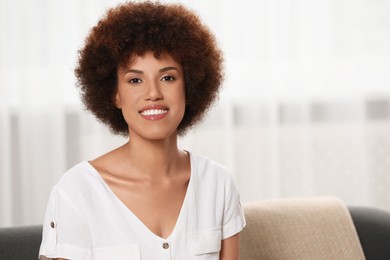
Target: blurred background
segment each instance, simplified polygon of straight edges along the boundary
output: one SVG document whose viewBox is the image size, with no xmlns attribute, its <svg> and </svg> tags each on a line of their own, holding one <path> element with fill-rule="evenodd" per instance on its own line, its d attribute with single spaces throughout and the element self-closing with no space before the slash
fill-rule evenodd
<svg viewBox="0 0 390 260">
<path fill-rule="evenodd" d="M 390 210 L 390 0 L 274 0 L 210 1 L 182 0 L 181 2 L 196 12 L 215 34 L 225 54 L 226 80 L 218 103 L 213 108 L 204 122 L 179 141 L 181 147 L 207 156 L 229 167 L 235 179 L 243 202 L 285 197 L 320 196 L 337 196 L 349 205 L 364 205 Z M 91 159 L 124 143 L 125 139 L 113 135 L 81 106 L 73 74 L 78 52 L 87 33 L 107 9 L 122 1 L 108 0 L 15 0 L 0 0 L 0 226 L 41 224 L 50 190 L 66 170 L 81 161 Z"/>
</svg>

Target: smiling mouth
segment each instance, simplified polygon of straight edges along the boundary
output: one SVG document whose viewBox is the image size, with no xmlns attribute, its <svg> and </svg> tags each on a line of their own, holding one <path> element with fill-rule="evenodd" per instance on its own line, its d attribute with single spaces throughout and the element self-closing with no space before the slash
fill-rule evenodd
<svg viewBox="0 0 390 260">
<path fill-rule="evenodd" d="M 165 109 L 148 109 L 150 110 L 145 110 L 139 113 L 142 115 L 145 116 L 157 116 L 166 114 L 169 111 Z"/>
</svg>

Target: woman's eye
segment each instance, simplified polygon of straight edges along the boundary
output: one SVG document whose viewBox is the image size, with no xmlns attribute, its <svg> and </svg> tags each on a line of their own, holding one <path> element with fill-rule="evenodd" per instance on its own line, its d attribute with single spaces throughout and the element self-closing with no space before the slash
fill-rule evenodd
<svg viewBox="0 0 390 260">
<path fill-rule="evenodd" d="M 142 82 L 142 80 L 138 78 L 132 78 L 128 80 L 129 83 L 134 84 L 138 84 Z"/>
<path fill-rule="evenodd" d="M 164 76 L 163 78 L 162 76 L 162 81 L 172 81 L 176 79 L 172 76 Z"/>
</svg>

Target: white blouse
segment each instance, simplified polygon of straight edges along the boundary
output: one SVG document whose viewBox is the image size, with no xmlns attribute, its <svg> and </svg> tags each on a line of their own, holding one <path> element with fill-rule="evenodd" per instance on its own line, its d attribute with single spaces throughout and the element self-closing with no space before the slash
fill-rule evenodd
<svg viewBox="0 0 390 260">
<path fill-rule="evenodd" d="M 40 259 L 48 259 L 57 257 L 75 260 L 82 259 L 106 260 L 110 259 L 155 260 L 219 259 L 221 241 L 240 232 L 245 227 L 245 221 L 240 202 L 239 195 L 231 176 L 224 167 L 199 155 L 190 153 L 191 175 L 184 201 L 177 222 L 171 235 L 165 239 L 158 236 L 148 229 L 137 217 L 112 191 L 96 170 L 87 162 L 82 162 L 65 173 L 57 185 L 52 189 L 45 216 L 42 242 L 39 253 Z"/>
</svg>

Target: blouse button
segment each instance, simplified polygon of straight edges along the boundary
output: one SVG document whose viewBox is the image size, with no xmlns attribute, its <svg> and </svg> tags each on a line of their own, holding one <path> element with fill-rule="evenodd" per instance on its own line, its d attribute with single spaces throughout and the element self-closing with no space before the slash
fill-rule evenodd
<svg viewBox="0 0 390 260">
<path fill-rule="evenodd" d="M 162 246 L 164 249 L 168 249 L 169 248 L 169 244 L 165 242 L 165 244 L 164 242 Z"/>
<path fill-rule="evenodd" d="M 50 222 L 51 229 L 52 227 L 54 230 L 55 226 L 55 223 L 54 222 Z"/>
</svg>

